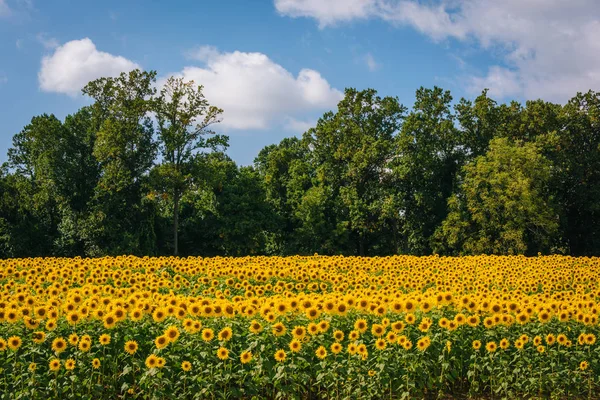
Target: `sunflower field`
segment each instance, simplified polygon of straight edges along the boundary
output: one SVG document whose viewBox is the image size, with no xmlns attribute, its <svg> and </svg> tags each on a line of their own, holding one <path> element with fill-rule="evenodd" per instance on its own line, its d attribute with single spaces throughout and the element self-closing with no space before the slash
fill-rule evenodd
<svg viewBox="0 0 600 400">
<path fill-rule="evenodd" d="M 471 397 L 478 398 L 549 397 L 597 398 L 600 391 L 600 346 L 597 342 L 600 289 L 600 259 L 557 256 L 390 257 L 378 258 L 314 256 L 221 258 L 140 258 L 129 256 L 96 259 L 66 258 L 9 259 L 0 261 L 0 391 L 2 399 L 96 399 L 105 398 L 158 399 L 176 398 L 221 399 L 378 399 Z"/>
</svg>

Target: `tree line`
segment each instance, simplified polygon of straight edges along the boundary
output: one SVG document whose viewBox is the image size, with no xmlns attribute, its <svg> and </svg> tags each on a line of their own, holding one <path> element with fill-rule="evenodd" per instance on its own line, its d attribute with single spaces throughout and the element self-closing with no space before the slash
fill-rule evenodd
<svg viewBox="0 0 600 400">
<path fill-rule="evenodd" d="M 409 110 L 395 97 L 378 95 L 375 90 L 346 89 L 336 111 L 327 112 L 303 136 L 287 138 L 260 151 L 252 166 L 239 166 L 227 156 L 228 137 L 212 131 L 224 112 L 205 99 L 201 86 L 173 77 L 156 89 L 156 72 L 135 70 L 118 76 L 93 80 L 82 89 L 94 102 L 61 121 L 53 115 L 38 115 L 14 137 L 7 159 L 0 169 L 0 257 L 56 256 L 155 255 L 343 254 L 347 255 L 436 254 L 547 254 L 598 255 L 600 251 L 600 92 L 579 93 L 562 106 L 541 100 L 498 104 L 484 90 L 475 100 L 461 99 L 454 102 L 450 92 L 437 87 L 417 89 L 414 106 Z"/>
</svg>

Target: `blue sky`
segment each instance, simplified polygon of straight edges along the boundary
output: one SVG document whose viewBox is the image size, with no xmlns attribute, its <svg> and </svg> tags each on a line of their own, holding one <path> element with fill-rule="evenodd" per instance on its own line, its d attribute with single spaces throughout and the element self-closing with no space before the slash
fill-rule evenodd
<svg viewBox="0 0 600 400">
<path fill-rule="evenodd" d="M 600 88 L 600 4 L 595 0 L 424 0 L 285 0 L 159 1 L 125 0 L 84 1 L 0 0 L 0 161 L 4 161 L 12 139 L 36 114 L 51 113 L 62 119 L 90 101 L 79 94 L 83 82 L 135 67 L 157 70 L 160 80 L 174 73 L 204 85 L 208 100 L 226 111 L 218 130 L 230 136 L 230 156 L 240 164 L 250 164 L 261 148 L 291 135 L 298 135 L 337 103 L 345 87 L 374 88 L 382 95 L 395 95 L 410 108 L 417 87 L 437 85 L 451 90 L 454 97 L 473 97 L 487 86 L 496 100 L 541 98 L 562 103 L 579 91 Z"/>
</svg>

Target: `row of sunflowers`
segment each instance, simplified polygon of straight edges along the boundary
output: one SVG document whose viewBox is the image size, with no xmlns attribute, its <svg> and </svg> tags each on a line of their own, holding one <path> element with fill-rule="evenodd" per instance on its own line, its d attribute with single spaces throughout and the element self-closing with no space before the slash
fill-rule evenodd
<svg viewBox="0 0 600 400">
<path fill-rule="evenodd" d="M 600 289 L 600 259 L 557 256 L 521 257 L 480 256 L 455 258 L 398 256 L 377 258 L 311 256 L 222 258 L 140 258 L 128 256 L 96 259 L 66 258 L 1 259 L 0 265 L 0 390 L 6 398 L 57 398 L 206 399 L 319 398 L 352 399 L 469 396 L 478 398 L 551 397 L 597 398 L 600 391 L 600 347 L 597 342 Z"/>
</svg>

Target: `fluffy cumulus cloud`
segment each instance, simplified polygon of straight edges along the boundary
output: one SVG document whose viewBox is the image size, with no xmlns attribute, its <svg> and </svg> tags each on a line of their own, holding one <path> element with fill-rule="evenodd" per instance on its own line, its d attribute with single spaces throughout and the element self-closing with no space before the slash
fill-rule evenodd
<svg viewBox="0 0 600 400">
<path fill-rule="evenodd" d="M 517 95 L 532 98 L 540 97 L 548 100 L 563 101 L 577 92 L 600 88 L 600 25 L 600 1 L 594 0 L 426 0 L 328 0 L 274 0 L 275 7 L 280 14 L 292 17 L 310 17 L 318 21 L 320 27 L 357 19 L 377 18 L 395 25 L 409 26 L 423 33 L 435 41 L 450 39 L 462 41 L 468 44 L 474 43 L 500 57 L 497 65 L 493 65 L 479 76 L 470 78 L 466 85 L 474 92 L 488 86 L 492 93 L 501 96 Z M 343 11 L 346 4 L 351 4 L 348 10 Z"/>
<path fill-rule="evenodd" d="M 43 91 L 61 93 L 75 97 L 89 81 L 102 77 L 117 76 L 122 72 L 126 72 L 141 67 L 137 64 L 123 57 L 110 54 L 98 50 L 93 42 L 88 37 L 80 40 L 74 40 L 57 47 L 52 54 L 43 57 L 38 77 L 40 87 Z"/>
<path fill-rule="evenodd" d="M 264 54 L 237 51 L 231 52 L 222 52 L 213 47 L 206 46 L 187 53 L 188 57 L 200 62 L 202 66 L 188 66 L 174 75 L 203 85 L 206 98 L 213 104 L 225 110 L 221 126 L 227 129 L 263 129 L 278 124 L 288 129 L 298 131 L 303 129 L 308 125 L 298 118 L 309 113 L 332 109 L 343 96 L 341 92 L 331 86 L 317 71 L 310 69 L 303 69 L 295 76 Z"/>
</svg>

